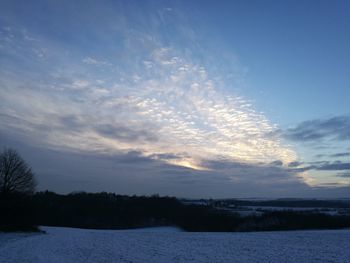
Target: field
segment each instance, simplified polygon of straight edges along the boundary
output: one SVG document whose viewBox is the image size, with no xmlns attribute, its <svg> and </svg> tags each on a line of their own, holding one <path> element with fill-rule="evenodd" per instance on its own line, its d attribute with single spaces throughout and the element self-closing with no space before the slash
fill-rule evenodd
<svg viewBox="0 0 350 263">
<path fill-rule="evenodd" d="M 161 262 L 299 262 L 350 262 L 350 230 L 295 231 L 284 232 L 218 233 L 197 233 L 183 232 L 175 228 L 156 228 L 133 230 L 92 230 L 51 227 L 41 227 L 47 234 L 0 233 L 0 263 L 7 263 L 63 263 L 70 263 L 89 262 L 93 263 L 106 262 L 150 262 L 154 263 Z"/>
</svg>

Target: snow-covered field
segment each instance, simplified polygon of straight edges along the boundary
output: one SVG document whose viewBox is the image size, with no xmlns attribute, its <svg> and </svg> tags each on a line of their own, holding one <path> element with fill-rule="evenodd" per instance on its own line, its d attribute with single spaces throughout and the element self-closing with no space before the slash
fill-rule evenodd
<svg viewBox="0 0 350 263">
<path fill-rule="evenodd" d="M 174 228 L 165 228 L 130 230 L 90 230 L 48 227 L 41 227 L 47 234 L 10 234 L 0 233 L 0 263 L 22 262 L 63 263 L 73 263 L 88 262 L 95 263 L 104 262 L 108 263 L 117 262 L 150 262 L 154 263 L 161 262 L 290 262 L 350 262 L 350 230 L 304 231 L 277 232 L 241 233 L 194 233 L 182 232 Z"/>
</svg>

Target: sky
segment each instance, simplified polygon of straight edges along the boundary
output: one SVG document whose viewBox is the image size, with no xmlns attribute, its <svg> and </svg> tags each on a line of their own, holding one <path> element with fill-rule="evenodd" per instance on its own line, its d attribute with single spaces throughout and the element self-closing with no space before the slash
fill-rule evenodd
<svg viewBox="0 0 350 263">
<path fill-rule="evenodd" d="M 350 2 L 344 1 L 147 1 L 5 1 L 0 2 L 0 148 L 15 148 L 32 167 L 39 183 L 38 190 L 49 190 L 61 193 L 76 191 L 105 191 L 123 194 L 156 194 L 190 198 L 280 197 L 331 198 L 350 198 L 350 50 Z"/>
</svg>

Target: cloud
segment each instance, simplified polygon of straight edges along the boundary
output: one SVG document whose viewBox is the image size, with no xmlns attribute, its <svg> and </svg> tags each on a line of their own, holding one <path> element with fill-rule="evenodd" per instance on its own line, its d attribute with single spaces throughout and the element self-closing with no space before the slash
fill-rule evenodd
<svg viewBox="0 0 350 263">
<path fill-rule="evenodd" d="M 303 162 L 295 161 L 294 162 L 290 162 L 288 165 L 288 167 L 294 167 L 292 168 L 297 167 L 303 165 Z"/>
<path fill-rule="evenodd" d="M 122 173 L 120 180 L 127 180 L 129 175 L 145 174 L 156 184 L 155 180 L 164 180 L 168 173 L 184 181 L 198 182 L 203 179 L 203 191 L 220 191 L 220 186 L 227 189 L 240 180 L 247 190 L 248 185 L 288 184 L 305 185 L 297 170 L 287 169 L 286 165 L 299 159 L 294 150 L 278 135 L 266 136 L 277 131 L 277 126 L 268 120 L 264 114 L 256 111 L 249 100 L 235 93 L 236 85 L 242 82 L 238 64 L 223 68 L 225 58 L 231 56 L 223 52 L 219 55 L 206 50 L 201 54 L 200 43 L 193 32 L 183 31 L 183 20 L 177 20 L 175 9 L 162 19 L 161 25 L 168 25 L 173 33 L 179 35 L 178 41 L 170 41 L 157 31 L 160 22 L 155 17 L 136 25 L 128 21 L 134 17 L 124 16 L 108 28 L 100 27 L 98 23 L 88 28 L 94 32 L 82 30 L 66 43 L 52 41 L 53 37 L 49 35 L 36 35 L 27 30 L 27 34 L 38 41 L 29 40 L 18 31 L 6 34 L 8 42 L 0 52 L 9 58 L 0 70 L 1 100 L 0 110 L 1 132 L 24 139 L 33 147 L 37 145 L 48 150 L 90 156 L 94 159 L 102 158 L 118 165 L 113 167 Z M 45 60 L 41 59 L 35 50 L 45 50 Z M 98 49 L 93 45 L 103 43 L 103 48 Z M 102 167 L 103 161 L 95 161 Z M 189 177 L 183 180 L 182 173 Z M 223 186 L 223 181 L 232 183 Z M 134 184 L 143 179 L 138 177 Z M 71 34 L 70 27 L 65 34 Z M 187 48 L 181 47 L 182 41 Z M 65 28 L 62 24 L 57 28 Z"/>
<path fill-rule="evenodd" d="M 181 154 L 165 153 L 161 153 L 163 154 L 152 154 L 150 157 L 154 159 L 166 160 L 179 159 L 186 158 L 190 157 L 185 153 Z"/>
<path fill-rule="evenodd" d="M 338 172 L 337 177 L 341 177 L 350 178 L 350 171 L 348 172 L 339 173 Z"/>
<path fill-rule="evenodd" d="M 328 155 L 331 157 L 337 158 L 342 157 L 346 157 L 350 156 L 350 153 L 348 152 L 341 152 L 343 153 L 339 153 Z"/>
<path fill-rule="evenodd" d="M 318 154 L 314 156 L 317 158 L 326 158 L 324 157 L 335 158 L 346 157 L 350 156 L 350 153 L 348 152 L 338 152 L 340 153 L 328 154 Z"/>
<path fill-rule="evenodd" d="M 328 155 L 322 154 L 318 154 L 314 156 L 317 158 L 321 158 Z"/>
<path fill-rule="evenodd" d="M 15 139 L 13 135 L 0 133 L 1 138 L 5 139 L 0 143 L 0 147 L 7 146 L 15 147 L 25 159 L 33 168 L 39 181 L 39 190 L 53 189 L 62 193 L 67 193 L 78 190 L 91 191 L 110 191 L 122 194 L 149 194 L 158 193 L 162 195 L 174 195 L 182 197 L 200 198 L 207 197 L 249 197 L 253 195 L 272 196 L 286 195 L 294 193 L 296 189 L 304 192 L 308 189 L 302 182 L 281 167 L 272 167 L 261 165 L 250 165 L 242 163 L 234 163 L 227 161 L 212 163 L 208 160 L 208 166 L 216 169 L 204 170 L 198 170 L 168 163 L 162 160 L 177 158 L 176 156 L 166 155 L 160 156 L 158 160 L 152 156 L 144 156 L 143 152 L 136 151 L 113 153 L 70 151 L 66 149 L 50 149 L 28 145 L 26 139 L 21 136 Z"/>
<path fill-rule="evenodd" d="M 297 172 L 295 173 L 309 171 L 311 170 L 324 171 L 340 171 L 349 170 L 350 172 L 350 163 L 346 163 L 339 161 L 331 162 L 327 161 L 324 161 L 320 162 L 315 162 L 307 163 L 310 165 L 298 167 L 289 166 L 288 170 L 292 172 Z"/>
<path fill-rule="evenodd" d="M 334 185 L 347 185 L 350 183 L 346 181 L 345 176 L 343 181 L 339 181 L 336 177 L 343 177 L 341 176 L 336 176 L 335 172 L 350 170 L 350 165 L 345 160 L 345 158 L 350 156 L 347 147 L 350 141 L 350 116 L 344 115 L 346 116 L 338 116 L 330 118 L 305 121 L 294 127 L 281 132 L 284 137 L 285 138 L 296 143 L 308 153 L 316 150 L 317 154 L 313 157 L 321 160 L 322 161 L 305 160 L 304 158 L 303 164 L 294 165 L 289 165 L 290 170 L 296 172 L 309 172 L 315 180 L 315 185 L 323 184 L 325 187 L 324 181 L 327 180 L 333 181 Z"/>
<path fill-rule="evenodd" d="M 284 187 L 292 185 L 303 188 L 306 187 L 303 176 L 300 171 L 294 171 L 283 166 L 279 163 L 275 164 L 262 164 L 264 163 L 256 164 L 252 164 L 229 160 L 225 159 L 219 160 L 205 160 L 201 165 L 216 173 L 220 174 L 230 179 L 232 184 L 252 183 L 253 181 L 255 185 L 260 185 L 264 188 L 272 185 Z"/>
<path fill-rule="evenodd" d="M 74 80 L 72 84 L 69 86 L 73 89 L 77 89 L 77 90 L 86 88 L 87 87 L 90 85 L 89 81 L 81 79 L 77 79 L 79 80 Z"/>
<path fill-rule="evenodd" d="M 317 187 L 320 188 L 324 187 L 327 188 L 337 188 L 341 186 L 345 186 L 341 183 L 333 182 L 331 183 L 323 183 L 318 185 Z"/>
<path fill-rule="evenodd" d="M 88 70 L 89 74 L 82 72 L 76 75 L 53 74 L 53 78 L 47 80 L 40 89 L 36 87 L 36 83 L 28 79 L 26 87 L 21 86 L 18 80 L 8 79 L 9 87 L 2 90 L 1 95 L 5 105 L 10 106 L 4 110 L 9 117 L 5 121 L 8 126 L 25 131 L 30 127 L 31 136 L 38 136 L 49 145 L 85 150 L 120 151 L 140 151 L 149 156 L 157 156 L 170 153 L 181 157 L 186 151 L 186 157 L 174 159 L 164 159 L 164 161 L 199 169 L 199 163 L 206 158 L 217 159 L 220 155 L 235 161 L 254 163 L 263 162 L 271 162 L 277 159 L 289 164 L 297 156 L 293 151 L 283 144 L 278 137 L 271 138 L 264 135 L 276 128 L 262 114 L 255 111 L 246 99 L 222 92 L 219 83 L 210 77 L 210 70 L 196 64 L 181 56 L 171 47 L 155 49 L 148 54 L 148 59 L 157 70 L 151 69 L 146 65 L 140 68 L 127 68 L 125 73 L 121 72 L 111 81 L 104 80 L 97 72 Z M 10 117 L 22 120 L 15 124 Z M 49 129 L 38 129 L 46 125 Z M 97 83 L 94 79 L 102 80 Z M 68 87 L 63 89 L 57 87 Z M 138 76 L 136 81 L 134 76 Z"/>
<path fill-rule="evenodd" d="M 341 141 L 345 141 L 350 139 L 350 116 L 338 116 L 333 118 L 323 119 L 318 119 L 306 121 L 301 123 L 294 128 L 287 129 L 284 134 L 287 139 L 295 141 L 302 141 L 306 142 L 310 141 L 319 141 L 327 139 L 332 139 Z"/>
<path fill-rule="evenodd" d="M 125 126 L 119 125 L 104 124 L 97 126 L 95 129 L 100 135 L 109 137 L 120 141 L 133 142 L 138 142 L 145 141 L 156 142 L 157 140 L 157 136 L 149 131 L 150 130 L 139 129 L 135 129 Z"/>
<path fill-rule="evenodd" d="M 337 171 L 342 170 L 350 170 L 350 163 L 334 162 L 334 163 L 323 165 L 317 168 L 319 170 L 329 170 L 329 171 L 333 170 Z"/>
<path fill-rule="evenodd" d="M 112 66 L 112 63 L 102 60 L 94 59 L 96 58 L 87 57 L 83 59 L 82 62 L 89 65 L 102 66 Z"/>
<path fill-rule="evenodd" d="M 283 164 L 283 162 L 279 160 L 278 160 L 271 162 L 270 165 L 275 166 L 282 166 Z"/>
</svg>

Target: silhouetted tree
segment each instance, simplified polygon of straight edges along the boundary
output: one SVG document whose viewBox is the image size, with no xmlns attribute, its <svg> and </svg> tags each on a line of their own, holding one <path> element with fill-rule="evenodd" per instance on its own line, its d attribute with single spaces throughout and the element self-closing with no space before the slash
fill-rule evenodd
<svg viewBox="0 0 350 263">
<path fill-rule="evenodd" d="M 0 155 L 0 194 L 6 195 L 15 193 L 26 194 L 30 194 L 35 191 L 36 183 L 32 170 L 14 149 L 5 149 Z"/>
</svg>

